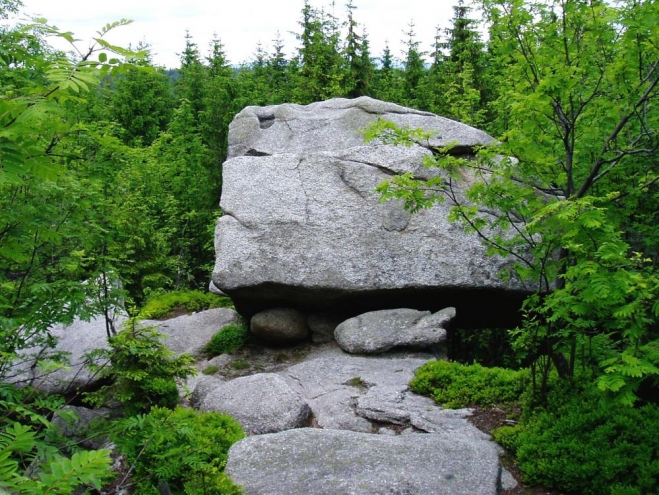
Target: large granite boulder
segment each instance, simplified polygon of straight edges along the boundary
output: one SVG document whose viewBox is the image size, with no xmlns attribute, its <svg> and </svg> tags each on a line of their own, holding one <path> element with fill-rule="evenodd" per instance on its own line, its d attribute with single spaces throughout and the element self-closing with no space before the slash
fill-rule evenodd
<svg viewBox="0 0 659 495">
<path fill-rule="evenodd" d="M 206 382 L 202 382 L 205 394 L 195 390 L 195 400 L 202 411 L 213 411 L 228 414 L 238 421 L 248 434 L 259 434 L 276 432 L 303 426 L 307 421 L 311 413 L 311 409 L 298 393 L 292 390 L 280 376 L 270 373 L 264 373 L 239 378 L 223 383 L 210 384 Z"/>
<path fill-rule="evenodd" d="M 242 485 L 246 495 L 280 495 L 299 494 L 332 495 L 341 494 L 364 495 L 414 494 L 437 495 L 496 495 L 499 491 L 501 469 L 496 444 L 442 434 L 421 434 L 390 436 L 346 431 L 305 428 L 267 435 L 248 437 L 233 445 L 229 452 L 226 472 L 237 483 Z"/>
<path fill-rule="evenodd" d="M 421 311 L 405 308 L 384 310 L 366 313 L 347 320 L 338 325 L 335 331 L 335 336 L 338 344 L 344 351 L 352 353 L 378 353 L 387 351 L 395 347 L 411 347 L 424 348 L 436 346 L 444 343 L 446 339 L 446 328 L 455 316 L 455 308 L 446 308 L 433 314 L 428 311 Z"/>
<path fill-rule="evenodd" d="M 508 263 L 505 259 L 487 256 L 478 237 L 447 221 L 448 203 L 411 215 L 397 202 L 380 203 L 375 187 L 394 174 L 410 172 L 421 178 L 438 172 L 423 168 L 422 159 L 432 153 L 431 149 L 454 142 L 453 153 L 466 155 L 476 146 L 491 143 L 493 138 L 480 130 L 431 114 L 364 97 L 352 100 L 336 99 L 304 106 L 289 104 L 265 107 L 246 107 L 231 123 L 229 137 L 229 158 L 223 166 L 222 216 L 217 223 L 215 242 L 216 263 L 211 282 L 221 291 L 231 296 L 239 312 L 246 316 L 272 307 L 295 307 L 306 312 L 339 311 L 351 315 L 391 307 L 409 307 L 433 311 L 449 306 L 456 307 L 461 325 L 482 324 L 497 325 L 507 318 L 514 318 L 525 289 L 519 281 L 499 279 L 498 274 Z M 428 141 L 409 147 L 396 147 L 376 142 L 364 144 L 360 130 L 380 117 L 401 125 L 435 132 Z"/>
</svg>

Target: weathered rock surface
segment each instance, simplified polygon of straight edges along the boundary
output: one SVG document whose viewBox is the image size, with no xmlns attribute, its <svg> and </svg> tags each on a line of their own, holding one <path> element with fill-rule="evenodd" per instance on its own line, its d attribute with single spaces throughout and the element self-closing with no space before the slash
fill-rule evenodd
<svg viewBox="0 0 659 495">
<path fill-rule="evenodd" d="M 209 282 L 209 286 L 208 289 L 211 293 L 222 296 L 226 296 L 226 294 L 216 287 L 212 280 Z"/>
<path fill-rule="evenodd" d="M 423 168 L 422 160 L 434 147 L 456 142 L 453 153 L 468 154 L 474 146 L 490 143 L 492 138 L 480 130 L 437 116 L 364 97 L 352 100 L 336 99 L 304 106 L 288 104 L 268 107 L 246 107 L 230 126 L 229 157 L 223 167 L 222 215 L 215 230 L 216 261 L 212 284 L 233 298 L 238 311 L 248 316 L 271 307 L 296 307 L 309 313 L 340 309 L 353 315 L 386 307 L 410 307 L 435 310 L 454 305 L 465 322 L 479 314 L 488 314 L 490 324 L 515 315 L 525 287 L 514 281 L 503 282 L 497 275 L 506 265 L 505 259 L 488 257 L 478 238 L 447 222 L 448 203 L 411 215 L 397 202 L 380 203 L 374 188 L 395 173 L 411 172 L 420 178 L 436 172 Z M 379 117 L 410 127 L 419 127 L 436 132 L 427 144 L 399 148 L 375 142 L 365 146 L 359 131 Z"/>
<path fill-rule="evenodd" d="M 467 148 L 490 143 L 493 139 L 484 132 L 457 122 L 430 113 L 399 106 L 395 104 L 364 97 L 352 100 L 335 99 L 304 106 L 289 104 L 265 107 L 248 107 L 238 114 L 231 125 L 231 140 L 229 144 L 228 157 L 270 155 L 301 151 L 339 151 L 363 145 L 363 138 L 358 132 L 379 117 L 386 118 L 400 126 L 438 131 L 436 135 L 430 138 L 428 145 L 435 148 L 446 146 L 451 143 L 457 143 L 456 152 L 462 152 Z"/>
<path fill-rule="evenodd" d="M 197 375 L 194 385 L 193 391 L 190 398 L 190 402 L 193 407 L 198 408 L 205 399 L 208 394 L 217 388 L 222 384 L 226 382 L 219 377 L 213 376 L 201 376 Z"/>
<path fill-rule="evenodd" d="M 88 361 L 87 354 L 95 349 L 108 349 L 108 337 L 105 318 L 97 317 L 88 322 L 77 320 L 71 325 L 56 325 L 51 332 L 57 341 L 56 347 L 50 351 L 37 348 L 27 349 L 21 353 L 21 357 L 12 368 L 12 372 L 6 380 L 20 385 L 30 384 L 45 393 L 67 394 L 83 389 L 96 387 L 100 376 L 91 373 L 87 367 Z M 201 354 L 204 346 L 217 331 L 231 323 L 238 323 L 242 320 L 236 311 L 229 309 L 219 308 L 179 317 L 164 321 L 142 320 L 141 325 L 156 327 L 159 332 L 165 335 L 163 342 L 169 349 L 178 354 L 187 353 L 197 356 Z M 41 360 L 54 353 L 64 353 L 70 364 L 66 367 L 53 370 L 33 366 L 36 358 Z M 112 317 L 114 327 L 118 332 L 127 317 L 118 309 Z"/>
<path fill-rule="evenodd" d="M 457 434 L 482 439 L 488 438 L 464 419 L 470 414 L 469 410 L 452 411 L 438 408 L 431 399 L 413 394 L 409 389 L 408 384 L 417 368 L 433 358 L 431 354 L 415 352 L 399 352 L 375 357 L 350 355 L 333 346 L 326 346 L 303 362 L 293 366 L 280 373 L 292 389 L 305 399 L 313 411 L 315 424 L 321 428 L 349 430 L 374 434 L 383 423 L 416 427 L 416 431 L 436 432 L 440 430 L 449 423 L 462 430 Z"/>
<path fill-rule="evenodd" d="M 147 320 L 142 321 L 143 325 L 156 327 L 158 332 L 165 335 L 164 343 L 169 349 L 177 354 L 186 353 L 196 357 L 202 354 L 204 347 L 217 332 L 227 325 L 240 323 L 241 319 L 237 312 L 231 309 L 223 308 L 217 308 L 188 315 L 184 315 L 163 321 Z"/>
<path fill-rule="evenodd" d="M 301 427 L 307 422 L 311 411 L 307 403 L 294 391 L 287 384 L 280 376 L 269 373 L 263 373 L 235 379 L 224 383 L 219 383 L 202 397 L 195 391 L 195 400 L 199 405 L 199 409 L 206 411 L 213 411 L 225 413 L 233 417 L 242 425 L 246 432 L 254 434 L 271 433 Z M 208 382 L 204 381 L 199 385 L 210 388 Z"/>
<path fill-rule="evenodd" d="M 288 343 L 303 340 L 308 336 L 307 318 L 304 313 L 292 308 L 275 308 L 263 311 L 253 316 L 250 322 L 250 330 L 253 335 L 264 340 L 274 343 Z"/>
<path fill-rule="evenodd" d="M 424 312 L 406 308 L 376 311 L 363 314 L 345 321 L 336 327 L 335 336 L 338 344 L 345 351 L 352 353 L 378 353 L 387 351 L 395 347 L 413 347 L 420 348 L 436 346 L 443 343 L 446 339 L 446 327 L 455 316 L 455 308 L 446 308 L 433 314 L 428 311 Z"/>
<path fill-rule="evenodd" d="M 102 317 L 95 317 L 88 322 L 76 319 L 71 325 L 55 325 L 50 332 L 57 342 L 54 349 L 31 348 L 23 350 L 6 380 L 19 385 L 30 385 L 47 394 L 65 394 L 92 387 L 98 382 L 98 376 L 90 372 L 86 366 L 89 361 L 87 354 L 95 349 L 108 349 L 106 320 Z M 68 366 L 64 368 L 58 368 L 35 366 L 36 360 L 41 361 L 54 354 L 63 354 L 69 362 Z M 118 330 L 126 318 L 120 311 L 112 315 L 113 326 Z"/>
<path fill-rule="evenodd" d="M 498 493 L 501 472 L 496 445 L 492 442 L 474 442 L 467 438 L 457 438 L 446 434 L 384 435 L 372 435 L 356 432 L 305 428 L 267 435 L 249 437 L 235 444 L 230 450 L 226 471 L 238 484 L 243 485 L 246 495 L 279 495 L 302 494 L 327 495 L 345 494 L 358 495 L 422 494 L 427 495 L 494 495 Z"/>
</svg>

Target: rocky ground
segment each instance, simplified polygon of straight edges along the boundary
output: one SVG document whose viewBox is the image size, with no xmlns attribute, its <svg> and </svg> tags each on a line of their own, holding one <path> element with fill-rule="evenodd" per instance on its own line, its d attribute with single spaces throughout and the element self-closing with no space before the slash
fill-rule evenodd
<svg viewBox="0 0 659 495">
<path fill-rule="evenodd" d="M 515 468 L 486 433 L 506 422 L 506 412 L 498 410 L 451 410 L 439 408 L 431 399 L 411 393 L 408 386 L 415 369 L 431 359 L 444 357 L 440 347 L 432 352 L 394 350 L 372 355 L 346 353 L 334 342 L 274 346 L 251 342 L 232 353 L 208 359 L 202 347 L 218 329 L 218 320 L 224 325 L 236 321 L 237 314 L 231 310 L 219 309 L 154 323 L 166 336 L 165 343 L 176 353 L 187 352 L 196 356 L 199 375 L 187 382 L 188 404 L 203 410 L 226 412 L 237 419 L 250 435 L 230 451 L 227 472 L 246 489 L 246 495 L 277 495 L 302 493 L 371 495 L 396 493 L 407 494 L 458 494 L 559 495 L 550 491 L 524 488 Z M 60 328 L 58 349 L 70 352 L 75 363 L 87 350 L 105 343 L 105 328 L 100 321 Z M 81 365 L 75 365 L 64 375 L 37 381 L 47 391 L 69 388 L 81 375 Z M 76 338 L 82 333 L 86 339 Z"/>
<path fill-rule="evenodd" d="M 221 356 L 210 361 L 203 360 L 196 362 L 200 373 L 197 382 L 206 370 L 212 365 L 213 376 L 226 380 L 262 373 L 271 373 L 286 375 L 287 370 L 307 361 L 320 354 L 337 352 L 335 344 L 315 344 L 308 342 L 274 348 L 259 342 L 251 342 L 230 354 Z M 528 488 L 523 485 L 520 473 L 511 458 L 503 454 L 500 458 L 503 466 L 514 481 L 509 479 L 499 493 L 506 495 L 562 495 L 558 491 L 542 488 Z M 476 408 L 465 418 L 469 423 L 488 435 L 493 429 L 509 423 L 509 412 L 498 408 L 484 409 Z M 410 426 L 375 421 L 379 428 L 386 428 L 394 435 L 399 435 L 407 430 Z M 313 414 L 305 426 L 320 428 L 317 417 Z M 353 387 L 361 387 L 363 392 L 368 392 L 368 387 L 355 381 Z"/>
</svg>

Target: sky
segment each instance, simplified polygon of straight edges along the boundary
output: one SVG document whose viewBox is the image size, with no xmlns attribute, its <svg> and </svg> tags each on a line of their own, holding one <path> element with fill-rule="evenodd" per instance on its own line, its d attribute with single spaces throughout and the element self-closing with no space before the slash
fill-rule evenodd
<svg viewBox="0 0 659 495">
<path fill-rule="evenodd" d="M 292 32 L 297 32 L 304 0 L 38 0 L 23 0 L 22 17 L 31 16 L 44 17 L 61 30 L 73 32 L 79 41 L 81 51 L 89 46 L 89 41 L 103 25 L 124 18 L 133 20 L 132 24 L 118 28 L 106 36 L 109 42 L 121 46 L 135 45 L 141 41 L 151 44 L 154 63 L 171 69 L 180 66 L 179 55 L 183 50 L 185 31 L 188 30 L 204 56 L 215 32 L 221 40 L 230 63 L 235 65 L 252 60 L 259 41 L 268 53 L 272 53 L 272 41 L 279 32 L 288 56 L 292 55 L 297 47 L 297 42 Z M 415 25 L 416 39 L 421 42 L 420 50 L 430 51 L 437 26 L 448 27 L 453 13 L 452 5 L 458 0 L 352 0 L 356 8 L 354 15 L 356 21 L 366 27 L 373 57 L 380 56 L 387 40 L 395 57 L 402 58 L 404 33 L 412 20 Z M 345 0 L 336 0 L 334 14 L 343 22 L 346 17 Z M 332 10 L 330 1 L 310 0 L 311 6 Z M 59 49 L 67 46 L 50 42 Z"/>
</svg>

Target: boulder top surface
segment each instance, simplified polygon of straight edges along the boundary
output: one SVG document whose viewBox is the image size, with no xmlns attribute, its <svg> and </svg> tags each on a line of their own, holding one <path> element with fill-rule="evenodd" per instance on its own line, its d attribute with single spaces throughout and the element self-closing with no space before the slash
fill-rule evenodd
<svg viewBox="0 0 659 495">
<path fill-rule="evenodd" d="M 402 127 L 419 128 L 438 132 L 425 144 L 432 148 L 440 148 L 452 143 L 456 144 L 456 151 L 470 150 L 475 146 L 490 144 L 493 140 L 487 133 L 456 121 L 427 112 L 417 110 L 363 96 L 355 99 L 338 98 L 306 105 L 284 104 L 261 107 L 249 105 L 236 116 L 230 126 L 229 150 L 228 157 L 273 155 L 285 153 L 299 153 L 343 150 L 364 145 L 362 130 L 378 118 L 384 118 Z"/>
</svg>

